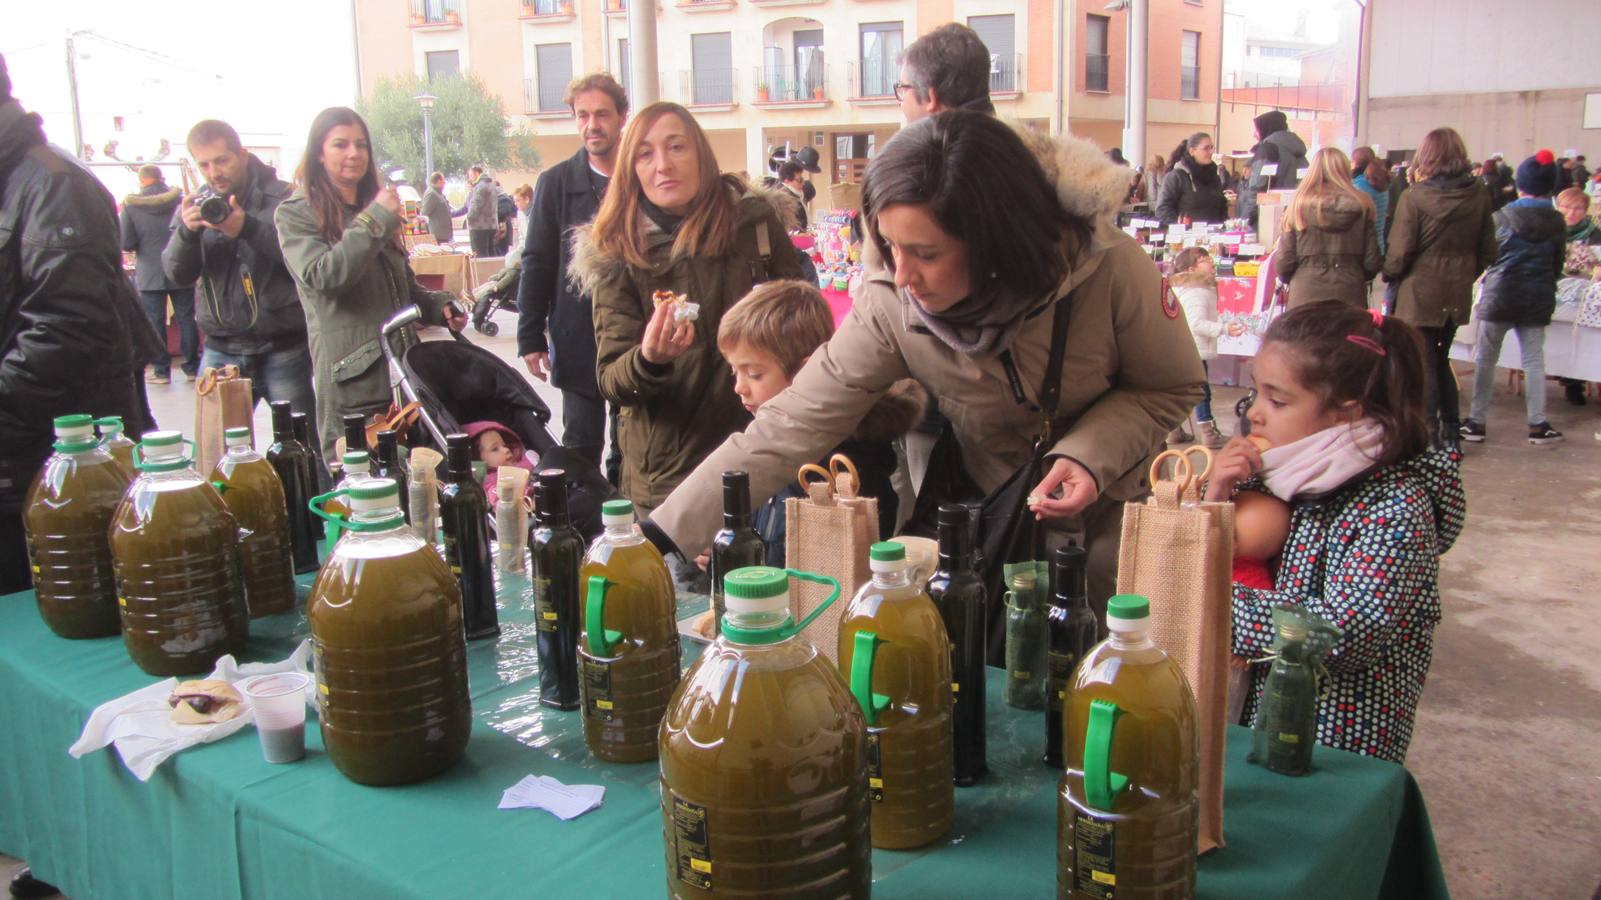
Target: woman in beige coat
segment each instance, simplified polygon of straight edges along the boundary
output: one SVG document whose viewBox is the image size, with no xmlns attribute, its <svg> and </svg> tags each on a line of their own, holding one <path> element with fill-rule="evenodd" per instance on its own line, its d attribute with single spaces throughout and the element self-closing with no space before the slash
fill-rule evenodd
<svg viewBox="0 0 1601 900">
<path fill-rule="evenodd" d="M 1162 298 L 1160 275 L 1138 245 L 1111 223 L 1126 188 L 1126 170 L 1110 164 L 1090 142 L 1009 127 L 993 117 L 950 110 L 902 129 L 870 165 L 862 188 L 869 266 L 853 308 L 832 340 L 813 355 L 787 391 L 762 406 L 751 426 L 728 440 L 692 473 L 654 514 L 653 521 L 681 549 L 707 546 L 720 521 L 718 478 L 725 469 L 749 471 L 753 498 L 758 503 L 792 480 L 799 465 L 811 461 L 848 436 L 876 401 L 899 379 L 914 378 L 937 399 L 952 427 L 970 478 L 982 491 L 992 491 L 1029 460 L 1039 424 L 1038 397 L 1047 362 L 1055 303 L 1071 304 L 1058 411 L 1058 439 L 1048 452 L 1048 474 L 1034 490 L 1036 515 L 1051 521 L 1058 542 L 1076 534 L 1090 550 L 1090 598 L 1102 609 L 1112 591 L 1123 502 L 1146 494 L 1148 461 L 1201 397 L 1202 368 L 1181 310 Z"/>
</svg>

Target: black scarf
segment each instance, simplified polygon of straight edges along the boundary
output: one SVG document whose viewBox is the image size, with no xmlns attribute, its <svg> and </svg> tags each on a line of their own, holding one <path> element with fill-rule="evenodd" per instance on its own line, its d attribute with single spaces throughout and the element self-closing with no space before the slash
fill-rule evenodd
<svg viewBox="0 0 1601 900">
<path fill-rule="evenodd" d="M 1190 172 L 1192 181 L 1196 187 L 1217 187 L 1221 185 L 1218 173 L 1218 167 L 1216 163 L 1200 164 L 1191 157 L 1186 157 L 1186 165 Z"/>
<path fill-rule="evenodd" d="M 648 218 L 653 222 L 665 233 L 673 236 L 684 220 L 685 216 L 681 215 L 675 215 L 668 213 L 653 203 L 646 197 L 641 196 L 642 206 Z"/>
</svg>

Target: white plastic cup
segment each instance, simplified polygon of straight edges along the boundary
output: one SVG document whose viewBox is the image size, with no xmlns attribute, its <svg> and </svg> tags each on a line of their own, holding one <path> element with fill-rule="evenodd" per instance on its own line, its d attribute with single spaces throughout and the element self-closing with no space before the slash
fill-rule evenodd
<svg viewBox="0 0 1601 900">
<path fill-rule="evenodd" d="M 240 683 L 240 689 L 252 708 L 265 762 L 271 763 L 287 763 L 301 760 L 305 754 L 306 689 L 311 679 L 306 673 L 287 672 L 256 676 Z"/>
</svg>

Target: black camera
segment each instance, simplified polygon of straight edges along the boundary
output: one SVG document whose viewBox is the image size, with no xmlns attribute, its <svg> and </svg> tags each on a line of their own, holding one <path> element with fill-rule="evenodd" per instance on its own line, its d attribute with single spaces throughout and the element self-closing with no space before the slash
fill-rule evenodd
<svg viewBox="0 0 1601 900">
<path fill-rule="evenodd" d="M 232 211 L 228 197 L 218 194 L 207 187 L 196 192 L 194 199 L 203 220 L 212 225 L 219 225 L 228 218 Z"/>
</svg>

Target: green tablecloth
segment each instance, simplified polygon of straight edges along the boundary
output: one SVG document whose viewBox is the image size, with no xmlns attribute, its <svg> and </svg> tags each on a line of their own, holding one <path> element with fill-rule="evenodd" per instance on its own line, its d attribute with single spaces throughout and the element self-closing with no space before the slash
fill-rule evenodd
<svg viewBox="0 0 1601 900">
<path fill-rule="evenodd" d="M 308 727 L 308 758 L 292 765 L 266 765 L 252 730 L 175 755 L 145 784 L 126 771 L 112 748 L 75 760 L 66 753 L 94 706 L 152 682 L 130 662 L 119 639 L 68 641 L 53 637 L 39 619 L 31 592 L 0 598 L 0 851 L 19 856 L 76 900 L 101 897 L 474 898 L 582 891 L 590 897 L 660 896 L 665 884 L 656 766 L 601 765 L 587 754 L 578 715 L 539 707 L 532 620 L 524 581 L 512 577 L 502 588 L 502 637 L 468 648 L 476 724 L 463 763 L 431 782 L 399 788 L 364 788 L 342 778 L 322 752 L 319 731 Z M 1446 894 L 1423 800 L 1405 768 L 1320 747 L 1313 777 L 1280 777 L 1244 763 L 1250 732 L 1234 728 L 1229 735 L 1225 828 L 1228 846 L 1201 858 L 1198 893 L 1208 897 L 1426 897 Z M 1039 761 L 1043 738 L 1042 714 L 1006 708 L 991 669 L 988 754 L 992 775 L 979 786 L 958 790 L 956 825 L 944 840 L 916 852 L 874 852 L 875 891 L 880 897 L 1047 897 L 1055 890 L 1055 778 Z M 539 810 L 497 810 L 500 793 L 527 774 L 548 774 L 564 782 L 606 785 L 604 806 L 568 823 Z M 307 632 L 303 614 L 286 614 L 254 622 L 247 660 L 282 660 Z"/>
</svg>

